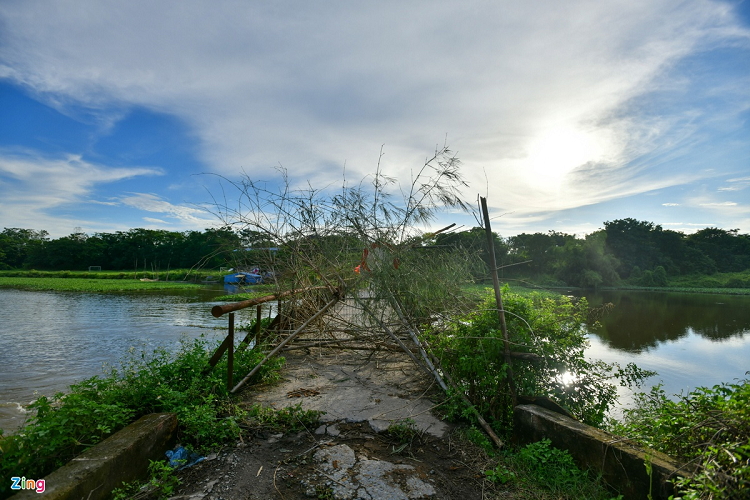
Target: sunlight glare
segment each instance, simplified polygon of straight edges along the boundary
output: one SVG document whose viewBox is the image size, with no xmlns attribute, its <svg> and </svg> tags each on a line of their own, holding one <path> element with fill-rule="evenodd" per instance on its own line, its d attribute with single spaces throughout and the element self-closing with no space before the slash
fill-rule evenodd
<svg viewBox="0 0 750 500">
<path fill-rule="evenodd" d="M 568 127 L 558 127 L 547 130 L 532 141 L 527 162 L 527 173 L 529 177 L 535 184 L 540 183 L 545 186 L 552 187 L 557 187 L 568 173 L 577 167 L 591 161 L 595 161 L 603 155 L 603 148 L 594 134 Z"/>
</svg>

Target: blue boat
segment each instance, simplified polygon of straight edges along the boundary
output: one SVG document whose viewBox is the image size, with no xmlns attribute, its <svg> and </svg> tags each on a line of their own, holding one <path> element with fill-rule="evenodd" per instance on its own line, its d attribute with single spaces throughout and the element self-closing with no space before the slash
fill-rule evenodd
<svg viewBox="0 0 750 500">
<path fill-rule="evenodd" d="M 224 284 L 259 284 L 263 282 L 263 277 L 259 274 L 252 273 L 248 272 L 239 272 L 224 276 Z"/>
</svg>

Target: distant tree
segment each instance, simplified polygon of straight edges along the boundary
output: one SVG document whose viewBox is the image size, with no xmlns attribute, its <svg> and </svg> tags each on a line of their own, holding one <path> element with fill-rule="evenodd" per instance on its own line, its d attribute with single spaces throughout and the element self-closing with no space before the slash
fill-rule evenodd
<svg viewBox="0 0 750 500">
<path fill-rule="evenodd" d="M 660 255 L 653 233 L 662 231 L 661 227 L 651 222 L 639 221 L 631 218 L 623 219 L 605 222 L 606 241 L 607 249 L 619 262 L 618 271 L 621 277 L 628 278 L 636 265 L 642 269 L 650 269 L 657 265 Z"/>
<path fill-rule="evenodd" d="M 567 241 L 564 247 L 558 249 L 556 253 L 555 272 L 555 277 L 570 285 L 588 288 L 596 288 L 601 285 L 613 286 L 617 284 L 620 279 L 616 271 L 617 261 L 613 256 L 605 251 L 606 232 L 598 231 L 589 235 L 583 240 L 574 238 Z"/>
<path fill-rule="evenodd" d="M 450 251 L 457 250 L 471 254 L 476 254 L 484 264 L 474 268 L 473 273 L 474 280 L 481 280 L 490 279 L 489 271 L 490 267 L 487 250 L 487 237 L 485 229 L 481 227 L 475 227 L 470 230 L 450 233 L 442 233 L 437 235 L 433 241 L 434 246 Z M 493 232 L 493 241 L 495 253 L 496 264 L 501 270 L 502 276 L 514 275 L 515 268 L 503 268 L 509 264 L 513 264 L 513 260 L 509 254 L 509 246 L 498 234 Z"/>
<path fill-rule="evenodd" d="M 713 227 L 708 227 L 688 236 L 687 240 L 690 245 L 712 260 L 715 264 L 718 271 L 723 272 L 735 272 L 750 269 L 750 235 L 740 234 L 738 229 L 726 230 Z"/>
<path fill-rule="evenodd" d="M 38 231 L 32 229 L 10 228 L 5 228 L 0 235 L 0 251 L 3 255 L 0 261 L 0 268 L 15 269 L 23 267 L 29 253 L 33 253 L 37 247 L 41 247 L 48 239 L 49 233 L 45 230 Z"/>
<path fill-rule="evenodd" d="M 535 275 L 550 274 L 554 272 L 553 263 L 555 262 L 557 253 L 556 249 L 564 247 L 567 242 L 574 241 L 575 237 L 573 235 L 552 231 L 546 233 L 537 233 L 531 234 L 523 233 L 516 236 L 510 237 L 508 241 L 510 253 L 515 256 L 517 261 L 531 261 L 523 267 L 530 270 Z"/>
</svg>

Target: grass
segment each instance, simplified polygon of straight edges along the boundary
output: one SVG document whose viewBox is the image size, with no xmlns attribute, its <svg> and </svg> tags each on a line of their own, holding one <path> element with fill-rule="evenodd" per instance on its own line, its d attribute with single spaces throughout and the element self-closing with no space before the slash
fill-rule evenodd
<svg viewBox="0 0 750 500">
<path fill-rule="evenodd" d="M 103 280 L 118 280 L 127 279 L 138 280 L 143 278 L 150 279 L 156 279 L 160 281 L 199 282 L 205 281 L 209 278 L 219 280 L 223 275 L 217 270 L 172 269 L 168 272 L 157 272 L 141 270 L 118 270 L 96 271 L 71 271 L 67 270 L 55 271 L 24 270 L 18 269 L 16 270 L 0 270 L 0 277 L 37 278 L 79 278 Z"/>
<path fill-rule="evenodd" d="M 274 294 L 278 291 L 277 287 L 273 285 L 253 285 L 251 292 L 240 293 L 236 294 L 224 295 L 215 298 L 212 300 L 221 301 L 225 301 L 229 302 L 242 301 Z"/>
<path fill-rule="evenodd" d="M 483 432 L 472 426 L 459 432 L 457 436 L 459 442 L 465 440 L 480 448 L 475 451 L 476 458 L 473 466 L 478 468 L 490 484 L 487 489 L 494 490 L 497 495 L 488 494 L 487 498 L 532 498 L 538 500 L 622 500 L 622 496 L 616 496 L 606 487 L 600 475 L 589 470 L 582 470 L 577 466 L 569 452 L 554 448 L 548 439 L 522 446 L 514 446 L 498 451 Z"/>
<path fill-rule="evenodd" d="M 103 292 L 146 291 L 172 289 L 183 289 L 199 285 L 180 282 L 144 282 L 132 279 L 114 279 L 110 280 L 102 279 L 74 278 L 44 278 L 14 277 L 0 276 L 0 288 L 9 288 L 39 291 L 66 291 L 99 293 Z"/>
</svg>

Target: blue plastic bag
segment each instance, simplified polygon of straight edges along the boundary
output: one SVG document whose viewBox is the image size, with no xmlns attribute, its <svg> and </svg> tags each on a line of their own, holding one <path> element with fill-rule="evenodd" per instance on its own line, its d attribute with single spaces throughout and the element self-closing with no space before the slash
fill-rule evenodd
<svg viewBox="0 0 750 500">
<path fill-rule="evenodd" d="M 174 450 L 168 450 L 165 454 L 169 460 L 169 464 L 170 466 L 179 470 L 196 464 L 206 459 L 195 452 L 192 452 L 183 447 L 178 445 Z"/>
</svg>

